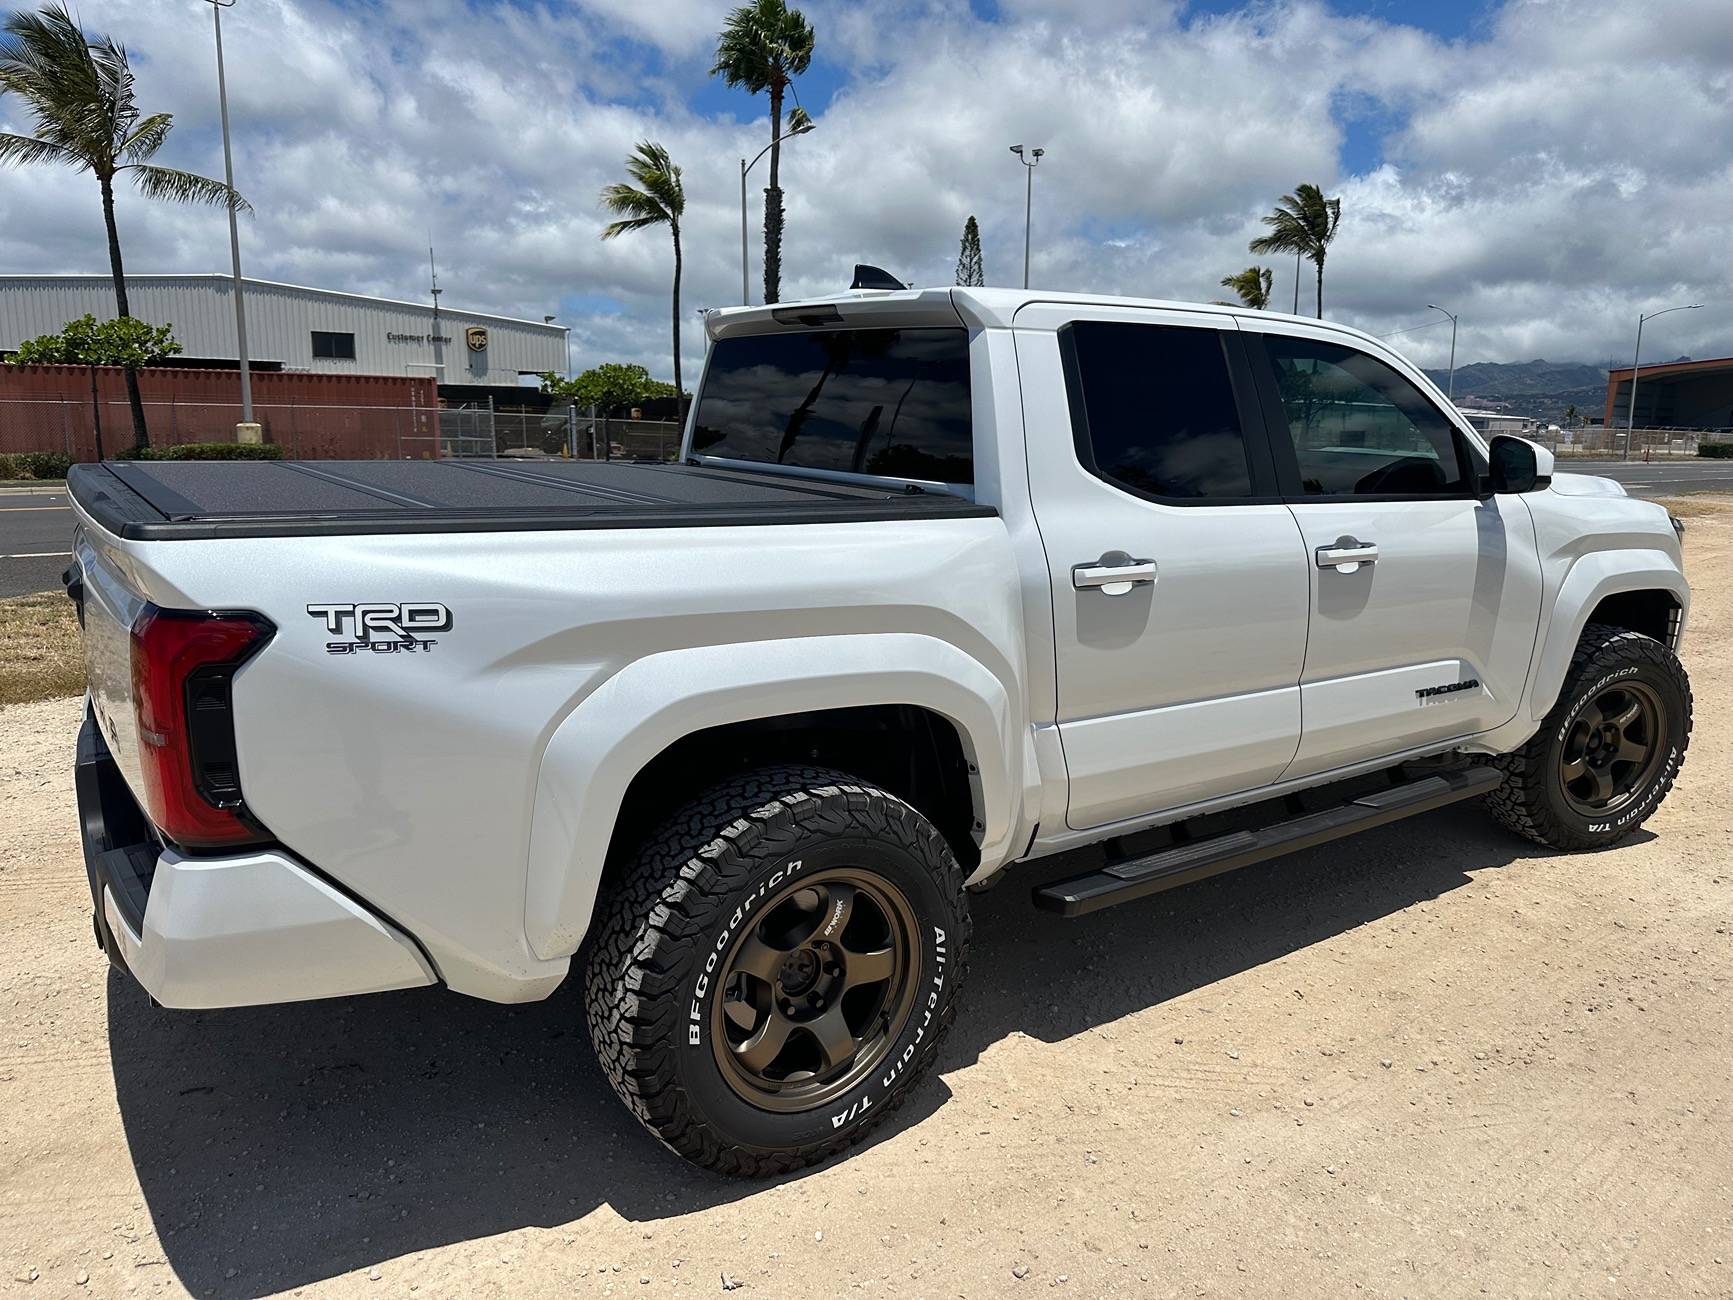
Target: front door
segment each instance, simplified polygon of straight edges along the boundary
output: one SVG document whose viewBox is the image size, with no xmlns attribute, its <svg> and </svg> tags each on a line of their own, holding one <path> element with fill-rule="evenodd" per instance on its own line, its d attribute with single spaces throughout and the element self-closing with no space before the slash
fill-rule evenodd
<svg viewBox="0 0 1733 1300">
<path fill-rule="evenodd" d="M 1278 474 L 1304 539 L 1312 616 L 1301 686 L 1304 736 L 1285 778 L 1299 778 L 1494 728 L 1514 716 L 1522 693 L 1537 630 L 1542 590 L 1532 517 L 1518 497 L 1480 497 L 1476 451 L 1446 413 L 1392 363 L 1337 341 L 1342 336 L 1285 325 L 1260 332 L 1250 323 L 1244 333 L 1263 386 Z"/>
<path fill-rule="evenodd" d="M 1232 317 L 1202 313 L 1031 304 L 1017 313 L 1017 349 L 1033 505 L 1048 560 L 1055 621 L 1058 725 L 1069 776 L 1068 824 L 1076 830 L 1097 827 L 1267 785 L 1292 761 L 1300 738 L 1300 693 L 1309 597 L 1300 530 L 1279 497 L 1245 354 Z"/>
</svg>

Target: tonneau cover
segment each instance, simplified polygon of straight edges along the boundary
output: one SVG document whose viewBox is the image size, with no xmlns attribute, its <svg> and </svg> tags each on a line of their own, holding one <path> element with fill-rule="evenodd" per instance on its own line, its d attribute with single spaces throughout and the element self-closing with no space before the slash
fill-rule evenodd
<svg viewBox="0 0 1733 1300">
<path fill-rule="evenodd" d="M 997 512 L 958 497 L 685 464 L 555 461 L 444 461 L 172 462 L 117 461 L 75 466 L 68 475 L 69 494 L 101 527 L 124 539 L 155 540 L 308 535 L 826 523 L 926 517 L 984 517 Z"/>
</svg>

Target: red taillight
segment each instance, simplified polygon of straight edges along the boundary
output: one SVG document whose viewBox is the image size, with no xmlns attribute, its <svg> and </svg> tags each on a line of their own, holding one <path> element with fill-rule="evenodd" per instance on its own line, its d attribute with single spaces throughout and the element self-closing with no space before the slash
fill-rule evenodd
<svg viewBox="0 0 1733 1300">
<path fill-rule="evenodd" d="M 232 846 L 268 838 L 245 814 L 237 771 L 230 691 L 233 673 L 271 637 L 275 627 L 255 614 L 165 610 L 147 604 L 131 628 L 131 675 L 143 779 L 142 797 L 149 817 L 167 839 L 185 847 L 204 848 Z"/>
</svg>

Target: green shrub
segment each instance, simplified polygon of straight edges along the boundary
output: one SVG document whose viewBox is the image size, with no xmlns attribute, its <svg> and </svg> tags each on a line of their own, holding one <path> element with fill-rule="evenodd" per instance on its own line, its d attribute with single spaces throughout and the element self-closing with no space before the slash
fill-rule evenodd
<svg viewBox="0 0 1733 1300">
<path fill-rule="evenodd" d="M 1725 442 L 1700 441 L 1698 451 L 1699 457 L 1733 459 L 1733 441 Z"/>
<path fill-rule="evenodd" d="M 75 458 L 61 453 L 49 452 L 0 453 L 0 479 L 23 480 L 55 480 L 64 478 Z"/>
<path fill-rule="evenodd" d="M 246 444 L 226 442 L 184 444 L 166 447 L 128 448 L 117 453 L 115 458 L 157 461 L 193 461 L 278 460 L 283 459 L 283 447 L 275 444 Z"/>
</svg>

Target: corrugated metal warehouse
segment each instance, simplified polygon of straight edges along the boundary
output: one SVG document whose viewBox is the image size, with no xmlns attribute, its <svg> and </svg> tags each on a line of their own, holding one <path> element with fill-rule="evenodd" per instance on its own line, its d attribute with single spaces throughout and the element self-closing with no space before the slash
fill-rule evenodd
<svg viewBox="0 0 1733 1300">
<path fill-rule="evenodd" d="M 521 375 L 565 371 L 568 362 L 565 326 L 440 307 L 436 319 L 432 306 L 246 278 L 243 282 L 250 358 L 260 369 L 431 377 L 441 384 L 516 386 Z M 185 352 L 180 360 L 235 363 L 238 359 L 232 279 L 224 275 L 127 275 L 131 314 L 155 324 L 171 324 Z M 112 279 L 99 275 L 0 276 L 0 352 L 12 351 L 25 339 L 58 332 L 66 322 L 88 313 L 102 320 L 116 315 Z"/>
</svg>

